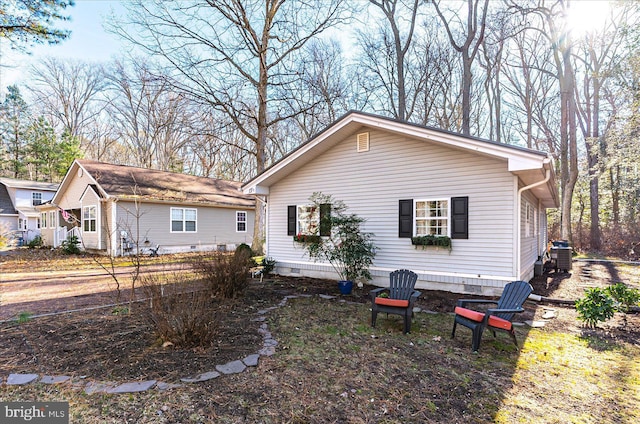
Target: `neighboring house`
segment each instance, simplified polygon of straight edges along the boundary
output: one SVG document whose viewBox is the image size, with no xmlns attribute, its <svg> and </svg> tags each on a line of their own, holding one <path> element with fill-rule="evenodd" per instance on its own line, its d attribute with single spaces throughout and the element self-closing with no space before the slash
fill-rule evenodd
<svg viewBox="0 0 640 424">
<path fill-rule="evenodd" d="M 115 256 L 136 252 L 136 248 L 145 253 L 159 245 L 162 253 L 191 251 L 233 249 L 240 243 L 251 243 L 253 234 L 255 198 L 240 191 L 241 183 L 148 169 L 104 163 L 88 160 L 74 160 L 50 204 L 40 206 L 43 238 L 47 245 L 58 246 L 66 239 L 71 231 L 81 240 L 81 248 L 106 252 Z"/>
<path fill-rule="evenodd" d="M 266 253 L 277 261 L 276 272 L 285 275 L 301 275 L 315 277 L 337 277 L 329 264 L 312 262 L 292 237 L 308 228 L 317 228 L 318 214 L 309 210 L 309 196 L 316 191 L 345 202 L 351 212 L 367 219 L 363 230 L 374 233 L 378 250 L 372 269 L 373 284 L 386 285 L 391 270 L 408 268 L 419 274 L 418 287 L 465 293 L 498 294 L 509 280 L 529 280 L 534 275 L 534 264 L 545 251 L 547 240 L 546 209 L 559 207 L 552 158 L 546 153 L 484 140 L 360 112 L 350 112 L 243 186 L 245 193 L 264 197 L 267 205 L 266 221 Z M 446 235 L 452 238 L 452 248 L 413 247 L 411 237 L 425 234 Z"/>
<path fill-rule="evenodd" d="M 40 234 L 40 214 L 35 207 L 52 199 L 58 187 L 58 184 L 6 178 L 0 178 L 0 233 L 7 235 L 18 244 L 27 243 Z"/>
</svg>

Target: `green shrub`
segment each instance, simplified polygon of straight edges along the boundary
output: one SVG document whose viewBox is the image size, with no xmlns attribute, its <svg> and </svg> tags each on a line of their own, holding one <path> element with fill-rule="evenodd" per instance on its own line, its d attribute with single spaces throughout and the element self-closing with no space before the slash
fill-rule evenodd
<svg viewBox="0 0 640 424">
<path fill-rule="evenodd" d="M 64 252 L 68 254 L 79 254 L 80 252 L 79 243 L 80 243 L 78 238 L 76 235 L 72 235 L 67 238 L 67 239 L 63 241 L 61 245 Z"/>
<path fill-rule="evenodd" d="M 606 289 L 598 288 L 591 288 L 586 290 L 586 294 L 584 298 L 577 300 L 575 304 L 578 314 L 578 318 L 586 323 L 590 327 L 595 327 L 598 322 L 603 322 L 613 317 L 615 312 L 615 303 L 612 297 L 608 294 Z"/>
<path fill-rule="evenodd" d="M 624 283 L 617 283 L 606 288 L 595 288 L 587 289 L 585 297 L 576 301 L 575 305 L 578 312 L 578 318 L 586 323 L 589 327 L 595 327 L 598 322 L 603 322 L 613 317 L 615 312 L 621 312 L 626 314 L 632 306 L 636 306 L 640 301 L 640 291 L 636 289 L 627 287 Z"/>
<path fill-rule="evenodd" d="M 277 261 L 272 258 L 268 257 L 264 257 L 259 265 L 263 267 L 262 273 L 265 277 L 269 275 L 273 270 L 274 269 L 277 262 Z"/>
<path fill-rule="evenodd" d="M 30 240 L 27 244 L 28 247 L 33 249 L 34 248 L 43 246 L 43 241 L 41 236 L 40 235 L 36 235 L 32 240 Z"/>
<path fill-rule="evenodd" d="M 242 243 L 236 247 L 234 254 L 237 255 L 241 255 L 245 256 L 250 257 L 254 256 L 253 252 L 250 246 L 244 243 Z"/>
<path fill-rule="evenodd" d="M 637 306 L 640 301 L 640 291 L 637 289 L 627 287 L 624 283 L 617 283 L 606 288 L 607 293 L 615 300 L 616 304 L 615 306 L 618 311 L 622 312 L 627 313 L 632 306 Z"/>
</svg>

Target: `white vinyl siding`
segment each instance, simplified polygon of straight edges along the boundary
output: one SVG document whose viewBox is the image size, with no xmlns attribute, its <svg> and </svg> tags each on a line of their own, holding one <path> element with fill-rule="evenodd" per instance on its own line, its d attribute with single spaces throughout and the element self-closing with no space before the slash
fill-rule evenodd
<svg viewBox="0 0 640 424">
<path fill-rule="evenodd" d="M 253 210 L 247 210 L 247 232 L 236 232 L 237 218 L 238 209 L 198 206 L 197 211 L 197 218 L 199 222 L 197 226 L 197 233 L 191 232 L 171 232 L 171 226 L 167 224 L 167 217 L 171 217 L 171 208 L 184 209 L 164 204 L 154 203 L 140 203 L 138 207 L 139 222 L 136 222 L 136 208 L 133 202 L 126 202 L 121 200 L 116 203 L 117 229 L 127 231 L 132 240 L 138 240 L 144 248 L 145 239 L 149 241 L 148 246 L 160 245 L 163 251 L 182 246 L 190 250 L 191 246 L 236 245 L 243 243 L 251 243 L 253 236 L 252 232 L 255 214 Z M 135 234 L 139 227 L 140 237 Z"/>
<path fill-rule="evenodd" d="M 308 198 L 314 192 L 322 192 L 346 203 L 351 213 L 355 213 L 366 219 L 364 230 L 374 233 L 378 249 L 373 268 L 383 275 L 394 269 L 407 268 L 420 273 L 436 273 L 443 275 L 498 276 L 506 281 L 515 275 L 514 251 L 516 246 L 514 238 L 517 179 L 509 172 L 505 161 L 384 132 L 372 130 L 370 134 L 371 144 L 376 147 L 365 155 L 359 154 L 353 148 L 353 136 L 347 137 L 338 145 L 307 163 L 270 188 L 267 227 L 269 231 L 267 253 L 279 262 L 290 262 L 303 268 L 319 266 L 307 259 L 303 250 L 295 246 L 287 235 L 287 205 L 308 204 Z M 398 202 L 402 199 L 450 199 L 459 196 L 468 196 L 469 239 L 453 240 L 452 249 L 416 249 L 408 239 L 398 238 Z"/>
<path fill-rule="evenodd" d="M 533 265 L 543 251 L 546 241 L 546 234 L 537 234 L 539 224 L 535 223 L 540 212 L 538 207 L 537 200 L 529 191 L 525 191 L 522 195 L 520 217 L 520 234 L 521 238 L 520 243 L 520 249 L 521 253 L 520 260 L 522 265 L 521 274 L 518 279 L 527 280 L 533 276 Z"/>
</svg>

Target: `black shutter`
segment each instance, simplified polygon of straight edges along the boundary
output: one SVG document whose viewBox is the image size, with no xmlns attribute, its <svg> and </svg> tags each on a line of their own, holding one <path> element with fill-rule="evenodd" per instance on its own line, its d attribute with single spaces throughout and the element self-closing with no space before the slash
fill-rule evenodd
<svg viewBox="0 0 640 424">
<path fill-rule="evenodd" d="M 398 238 L 411 238 L 413 235 L 413 199 L 409 199 L 405 200 L 399 200 L 399 229 Z"/>
<path fill-rule="evenodd" d="M 331 232 L 331 204 L 320 204 L 319 221 L 320 219 L 319 226 L 319 236 L 329 236 Z"/>
<path fill-rule="evenodd" d="M 468 239 L 468 197 L 455 197 L 451 198 L 451 219 L 452 223 L 451 234 L 451 239 Z"/>
<path fill-rule="evenodd" d="M 297 206 L 293 205 L 287 207 L 287 235 L 292 236 L 296 235 L 297 223 L 297 216 L 296 212 L 297 210 Z"/>
</svg>

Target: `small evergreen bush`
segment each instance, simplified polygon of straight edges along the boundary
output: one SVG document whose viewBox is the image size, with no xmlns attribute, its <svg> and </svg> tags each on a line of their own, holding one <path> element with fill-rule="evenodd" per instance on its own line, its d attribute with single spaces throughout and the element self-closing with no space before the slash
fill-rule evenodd
<svg viewBox="0 0 640 424">
<path fill-rule="evenodd" d="M 621 312 L 625 314 L 625 325 L 626 323 L 626 314 L 632 306 L 637 306 L 640 301 L 640 291 L 636 289 L 627 287 L 624 283 L 617 283 L 606 288 L 595 288 L 587 289 L 585 297 L 576 301 L 575 305 L 578 312 L 578 318 L 583 321 L 590 327 L 595 327 L 598 322 L 603 322 L 613 317 L 615 312 Z"/>
<path fill-rule="evenodd" d="M 79 254 L 80 252 L 79 243 L 80 243 L 78 238 L 76 235 L 72 235 L 67 238 L 67 239 L 63 241 L 61 245 L 64 252 L 68 254 Z"/>
<path fill-rule="evenodd" d="M 43 245 L 43 241 L 41 236 L 39 235 L 37 235 L 31 240 L 27 243 L 27 246 L 32 249 L 35 248 L 44 246 Z"/>
</svg>

